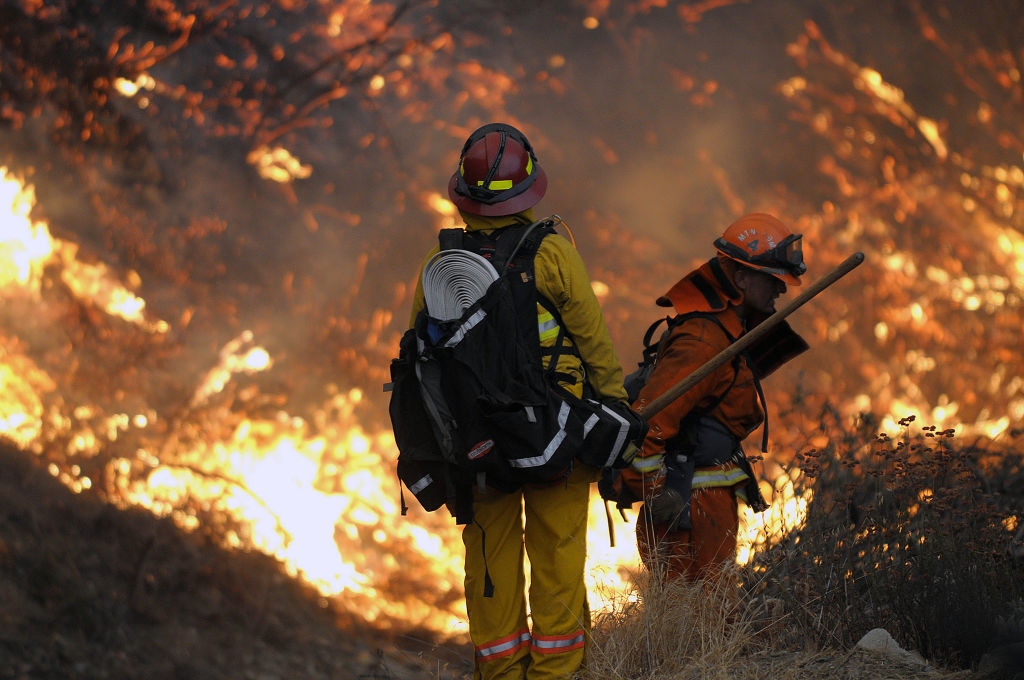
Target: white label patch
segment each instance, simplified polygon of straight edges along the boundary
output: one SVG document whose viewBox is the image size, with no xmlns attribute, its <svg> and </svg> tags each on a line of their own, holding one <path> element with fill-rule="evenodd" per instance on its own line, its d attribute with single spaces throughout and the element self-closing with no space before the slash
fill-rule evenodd
<svg viewBox="0 0 1024 680">
<path fill-rule="evenodd" d="M 471 460 L 475 460 L 481 457 L 490 451 L 494 445 L 493 439 L 489 439 L 481 442 L 476 445 L 468 452 L 467 457 Z"/>
</svg>

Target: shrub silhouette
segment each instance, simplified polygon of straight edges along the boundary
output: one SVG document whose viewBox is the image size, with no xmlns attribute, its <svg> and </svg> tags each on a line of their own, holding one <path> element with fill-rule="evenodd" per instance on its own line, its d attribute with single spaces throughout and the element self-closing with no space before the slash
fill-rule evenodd
<svg viewBox="0 0 1024 680">
<path fill-rule="evenodd" d="M 962 667 L 974 665 L 985 651 L 1001 643 L 1024 640 L 1024 616 L 1015 622 L 1024 594 L 1024 579 L 1015 552 L 1022 516 L 1019 500 L 1020 457 L 1014 446 L 1021 433 L 1011 431 L 1002 443 L 988 441 L 965 444 L 949 431 L 926 425 L 915 429 L 916 416 L 902 418 L 898 437 L 877 433 L 878 419 L 865 413 L 852 426 L 842 427 L 837 412 L 826 405 L 816 435 L 827 434 L 828 446 L 800 451 L 793 461 L 804 473 L 797 477 L 798 494 L 813 487 L 805 525 L 785 535 L 775 536 L 773 545 L 755 554 L 746 576 L 748 595 L 781 601 L 803 635 L 823 645 L 850 647 L 872 628 L 885 627 L 903 646 L 915 648 L 928 659 Z"/>
</svg>

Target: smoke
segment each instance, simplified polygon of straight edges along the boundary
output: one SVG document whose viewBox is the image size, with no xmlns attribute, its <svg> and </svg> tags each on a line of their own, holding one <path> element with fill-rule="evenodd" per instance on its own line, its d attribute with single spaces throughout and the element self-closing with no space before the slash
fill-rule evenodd
<svg viewBox="0 0 1024 680">
<path fill-rule="evenodd" d="M 324 381 L 363 387 L 379 409 L 388 361 L 407 318 L 413 274 L 443 220 L 422 197 L 443 192 L 465 135 L 482 122 L 507 119 L 529 134 L 552 183 L 538 210 L 560 214 L 570 225 L 594 278 L 613 283 L 605 304 L 626 365 L 653 310 L 646 306 L 692 265 L 708 256 L 713 237 L 740 213 L 765 209 L 806 230 L 811 272 L 822 272 L 838 250 L 863 248 L 881 255 L 902 248 L 909 258 L 937 229 L 931 203 L 991 205 L 998 220 L 1020 230 L 1019 183 L 1011 180 L 1020 162 L 1018 23 L 1007 20 L 1013 3 L 990 3 L 967 12 L 954 3 L 878 5 L 870 2 L 821 3 L 794 0 L 768 3 L 606 3 L 420 6 L 397 19 L 395 35 L 424 43 L 353 82 L 317 125 L 297 127 L 274 140 L 311 173 L 284 184 L 262 178 L 248 161 L 246 138 L 210 131 L 232 119 L 212 115 L 207 127 L 185 123 L 181 105 L 148 93 L 161 110 L 132 116 L 150 126 L 145 149 L 91 152 L 55 173 L 60 157 L 35 126 L 3 137 L 22 167 L 32 167 L 40 206 L 55 234 L 79 244 L 81 256 L 138 276 L 138 293 L 154 316 L 168 320 L 176 350 L 166 364 L 187 393 L 225 343 L 249 329 L 274 357 L 283 389 L 313 395 Z M 201 42 L 155 68 L 159 82 L 195 88 L 207 76 L 216 46 Z M 866 92 L 855 69 L 873 71 L 919 118 Z M 958 156 L 944 162 L 922 137 L 927 121 Z M 871 347 L 877 318 L 855 322 Z M 930 197 L 916 183 L 931 181 L 947 193 Z M 285 36 L 287 23 L 266 28 L 268 40 Z M 292 48 L 317 53 L 328 43 L 307 42 Z M 997 204 L 999 192 L 1009 192 L 1010 214 Z M 243 23 L 248 33 L 264 28 L 252 16 Z M 979 261 L 973 267 L 1013 266 Z M 875 219 L 894 216 L 883 229 Z"/>
<path fill-rule="evenodd" d="M 867 102 L 857 103 L 850 75 L 828 65 L 829 53 L 811 75 L 800 51 L 817 32 L 837 55 L 882 74 L 921 115 L 936 119 L 977 165 L 1020 165 L 994 132 L 981 137 L 965 95 L 978 90 L 978 75 L 965 73 L 965 58 L 978 46 L 1017 45 L 1002 4 L 967 13 L 945 4 L 927 9 L 911 3 L 885 9 L 866 1 L 832 4 L 792 1 L 692 7 L 688 3 L 497 7 L 478 4 L 435 11 L 437 48 L 382 67 L 383 87 L 342 98 L 330 112 L 335 124 L 297 129 L 279 140 L 312 174 L 283 185 L 261 178 L 245 160 L 249 148 L 230 137 L 216 138 L 173 119 L 182 110 L 165 102 L 148 139 L 154 153 L 92 155 L 81 171 L 86 180 L 48 175 L 40 151 L 25 153 L 21 163 L 38 167 L 39 202 L 55 233 L 76 240 L 85 256 L 140 275 L 140 294 L 156 316 L 170 320 L 183 354 L 175 369 L 201 376 L 216 349 L 249 328 L 276 354 L 315 361 L 320 377 L 369 386 L 380 380 L 408 312 L 410 279 L 440 222 L 421 196 L 443 191 L 465 135 L 481 122 L 504 118 L 526 130 L 551 178 L 551 189 L 538 210 L 559 213 L 573 227 L 580 248 L 597 277 L 612 279 L 617 271 L 630 284 L 626 298 L 613 286 L 607 304 L 623 323 L 612 331 L 628 345 L 647 312 L 615 312 L 616 305 L 654 299 L 694 262 L 706 257 L 715 234 L 743 211 L 769 210 L 795 223 L 818 218 L 825 203 L 852 205 L 839 176 L 822 167 L 866 131 L 907 159 L 900 170 L 917 172 L 936 162 Z M 202 44 L 160 64 L 157 74 L 162 82 L 199 83 L 213 54 Z M 838 161 L 870 183 L 882 181 L 881 154 L 862 144 L 863 158 Z M 803 101 L 782 94 L 783 83 L 810 76 L 812 90 Z M 838 248 L 828 232 L 808 237 L 808 253 Z M 1015 108 L 1011 101 L 991 101 L 996 126 Z M 831 138 L 825 129 L 847 117 L 846 141 Z M 938 27 L 939 40 L 927 40 L 922 16 Z M 401 22 L 421 21 L 430 8 L 419 8 Z M 305 369 L 283 358 L 280 371 Z M 379 333 L 380 314 L 392 316 Z"/>
<path fill-rule="evenodd" d="M 272 493 L 289 467 L 330 499 L 351 507 L 334 538 L 374 601 L 406 588 L 418 607 L 443 610 L 458 600 L 457 561 L 438 567 L 436 544 L 452 532 L 444 516 L 395 526 L 393 457 L 383 382 L 409 316 L 415 272 L 448 217 L 438 208 L 465 138 L 478 124 L 507 120 L 527 133 L 551 182 L 537 212 L 560 214 L 569 225 L 592 278 L 608 286 L 602 304 L 623 366 L 632 369 L 647 325 L 665 312 L 652 302 L 695 264 L 709 257 L 714 236 L 744 211 L 771 211 L 803 233 L 811 280 L 856 250 L 868 254 L 864 265 L 790 319 L 813 349 L 766 381 L 774 454 L 781 460 L 802 447 L 801 426 L 830 404 L 846 419 L 868 410 L 901 417 L 917 411 L 923 424 L 961 425 L 979 436 L 997 436 L 1024 419 L 1019 320 L 1024 291 L 1024 121 L 1018 3 L 900 3 L 884 7 L 870 1 L 484 3 L 416 4 L 396 21 L 387 59 L 364 52 L 343 96 L 269 142 L 310 172 L 289 181 L 268 180 L 251 161 L 254 138 L 232 133 L 233 112 L 214 110 L 205 124 L 184 117 L 183 106 L 153 90 L 149 107 L 132 112 L 146 127 L 145 143 L 125 149 L 57 147 L 39 124 L 0 132 L 0 158 L 36 186 L 36 213 L 85 265 L 102 265 L 110 281 L 144 300 L 148 322 L 166 321 L 164 332 L 107 313 L 98 300 L 74 292 L 61 265 L 46 264 L 34 297 L 7 286 L 0 338 L 4 384 L 39 424 L 38 447 L 63 452 L 77 479 L 114 480 L 110 459 L 134 481 L 145 480 L 163 455 L 169 467 L 241 474 L 257 458 Z M 240 75 L 216 60 L 222 46 L 201 41 L 153 69 L 160 82 L 188 89 Z M 330 55 L 314 33 L 286 46 L 293 67 Z M 300 24 L 266 28 L 253 18 L 245 33 L 279 40 Z M 439 603 L 424 598 L 440 568 L 451 581 Z M 317 496 L 284 503 L 288 510 L 321 507 Z M 252 97 L 272 117 L 280 104 Z M 357 12 L 364 2 L 335 5 Z"/>
</svg>

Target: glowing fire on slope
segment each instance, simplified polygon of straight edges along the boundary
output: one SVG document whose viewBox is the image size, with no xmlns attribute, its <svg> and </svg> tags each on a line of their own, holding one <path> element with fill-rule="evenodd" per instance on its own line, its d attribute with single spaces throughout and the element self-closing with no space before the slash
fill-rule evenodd
<svg viewBox="0 0 1024 680">
<path fill-rule="evenodd" d="M 869 257 L 877 263 L 875 277 L 868 282 L 863 301 L 874 311 L 869 334 L 858 333 L 856 337 L 874 336 L 881 371 L 869 360 L 860 361 L 865 390 L 849 401 L 845 414 L 884 412 L 878 429 L 892 435 L 900 430 L 899 420 L 910 413 L 955 434 L 995 439 L 1024 419 L 1024 400 L 1019 372 L 1019 310 L 1024 298 L 1024 241 L 1020 227 L 1024 169 L 1009 159 L 1019 156 L 1015 115 L 1002 120 L 1009 128 L 1001 131 L 985 95 L 997 102 L 1006 88 L 1020 96 L 1020 72 L 997 48 L 978 44 L 978 68 L 970 74 L 956 70 L 979 99 L 951 97 L 946 103 L 949 120 L 938 122 L 920 114 L 903 92 L 877 71 L 861 65 L 829 44 L 817 26 L 808 20 L 804 36 L 789 46 L 789 54 L 809 73 L 783 82 L 778 88 L 806 127 L 828 142 L 828 152 L 819 163 L 821 173 L 834 181 L 837 195 L 807 229 L 807 242 L 821 237 L 860 248 L 870 243 Z M 820 335 L 837 343 L 851 328 L 850 314 L 843 314 Z M 923 37 L 956 54 L 920 13 Z M 988 143 L 1011 154 L 993 154 L 1001 160 L 990 164 L 978 150 Z M 955 135 L 953 122 L 969 127 L 974 138 Z M 990 81 L 995 92 L 984 91 Z"/>
<path fill-rule="evenodd" d="M 147 508 L 159 516 L 171 516 L 179 526 L 192 531 L 205 519 L 230 517 L 231 525 L 223 534 L 227 546 L 259 549 L 280 559 L 290 572 L 316 585 L 324 595 L 344 595 L 350 609 L 366 619 L 418 621 L 443 631 L 459 628 L 459 614 L 410 598 L 396 599 L 384 591 L 404 552 L 422 554 L 434 590 L 442 594 L 460 587 L 459 562 L 445 545 L 459 545 L 400 517 L 398 488 L 390 476 L 381 473 L 381 462 L 391 458 L 394 445 L 391 432 L 367 433 L 351 415 L 363 397 L 359 389 L 333 393 L 310 422 L 281 411 L 272 419 L 242 418 L 220 440 L 191 437 L 192 422 L 171 426 L 170 436 L 109 461 L 105 480 L 87 476 L 80 465 L 49 465 L 50 471 L 76 493 L 105 482 L 110 501 Z M 3 296 L 30 296 L 35 304 L 43 302 L 42 269 L 54 266 L 63 281 L 82 300 L 132 322 L 145 332 L 166 332 L 167 324 L 147 321 L 143 314 L 145 303 L 112 278 L 105 268 L 78 262 L 74 246 L 51 237 L 45 224 L 28 219 L 34 196 L 3 171 L 0 191 L 12 217 L 5 219 L 0 254 Z M 67 419 L 47 411 L 43 398 L 61 389 L 58 380 L 39 368 L 15 339 L 0 337 L 0 378 L 4 396 L 0 404 L 0 431 L 24 448 L 43 454 L 46 428 L 71 429 Z M 216 362 L 197 386 L 188 405 L 198 413 L 237 375 L 267 371 L 274 362 L 247 331 L 225 345 Z M 93 456 L 129 428 L 143 431 L 161 421 L 160 413 L 116 414 L 107 417 L 102 432 L 80 432 L 69 440 L 66 456 Z M 71 404 L 78 416 L 92 415 L 99 407 Z M 228 418 L 214 408 L 203 417 Z"/>
<path fill-rule="evenodd" d="M 391 431 L 367 432 L 354 414 L 364 396 L 359 389 L 335 390 L 311 417 L 297 417 L 282 409 L 272 418 L 238 418 L 214 405 L 217 395 L 238 376 L 271 370 L 273 359 L 248 330 L 226 344 L 193 393 L 188 406 L 205 421 L 224 421 L 218 436 L 195 436 L 196 424 L 186 421 L 170 423 L 156 409 L 136 414 L 115 413 L 102 418 L 101 431 L 80 430 L 70 437 L 71 423 L 43 406 L 46 396 L 60 391 L 59 379 L 38 368 L 14 338 L 0 337 L 0 377 L 4 391 L 0 409 L 0 431 L 25 448 L 43 454 L 46 428 L 64 427 L 69 440 L 66 459 L 95 456 L 129 430 L 144 434 L 162 424 L 161 434 L 142 438 L 144 445 L 111 458 L 100 479 L 85 473 L 80 465 L 48 465 L 51 472 L 75 492 L 101 485 L 112 502 L 149 509 L 158 516 L 169 516 L 185 530 L 195 530 L 204 522 L 224 522 L 223 539 L 229 547 L 260 550 L 280 559 L 290 573 L 315 585 L 322 593 L 367 620 L 411 622 L 448 633 L 465 633 L 465 614 L 461 596 L 463 571 L 459 530 L 447 516 L 427 516 L 413 507 L 408 517 L 401 516 L 399 487 L 391 472 L 395 445 Z M 52 238 L 45 224 L 28 219 L 34 199 L 31 191 L 3 173 L 0 188 L 10 210 L 0 251 L 3 296 L 30 296 L 36 305 L 44 301 L 43 268 L 52 267 L 75 296 L 133 324 L 145 334 L 168 332 L 166 322 L 146 320 L 144 303 L 101 266 L 79 263 L 74 245 Z M 614 518 L 615 546 L 611 545 L 604 506 L 595 492 L 589 530 L 590 556 L 587 580 L 593 604 L 599 608 L 626 590 L 637 563 L 633 523 Z M 78 416 L 97 415 L 99 406 L 71 405 Z M 431 201 L 444 216 L 444 199 L 434 196 Z M 753 528 L 747 543 L 760 541 Z M 435 594 L 434 601 L 422 597 L 425 590 Z"/>
<path fill-rule="evenodd" d="M 20 182 L 8 176 L 6 168 L 0 168 L 0 212 L 7 206 L 10 214 L 0 216 L 0 285 L 17 284 L 37 295 L 43 269 L 50 263 L 59 263 L 62 280 L 78 298 L 99 306 L 109 314 L 117 316 L 151 332 L 166 332 L 168 327 L 165 321 L 148 321 L 144 312 L 146 302 L 121 285 L 112 283 L 113 275 L 105 265 L 84 263 L 77 259 L 77 245 L 52 237 L 45 223 L 32 221 L 28 216 L 34 202 L 34 193 L 31 187 L 23 188 Z M 130 271 L 129 276 L 137 281 L 138 275 Z"/>
</svg>

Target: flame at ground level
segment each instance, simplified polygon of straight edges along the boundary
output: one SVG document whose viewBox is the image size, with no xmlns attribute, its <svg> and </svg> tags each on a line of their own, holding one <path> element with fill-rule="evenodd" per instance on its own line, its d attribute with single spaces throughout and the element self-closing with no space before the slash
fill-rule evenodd
<svg viewBox="0 0 1024 680">
<path fill-rule="evenodd" d="M 400 621 L 448 633 L 465 634 L 467 625 L 462 593 L 463 569 L 460 530 L 444 511 L 428 516 L 417 508 L 401 516 L 399 482 L 393 473 L 396 448 L 391 431 L 368 432 L 354 414 L 363 397 L 359 389 L 336 390 L 308 420 L 280 410 L 273 419 L 242 418 L 217 411 L 211 402 L 237 375 L 266 371 L 274 362 L 248 330 L 227 343 L 194 392 L 190 407 L 210 409 L 203 418 L 235 423 L 217 436 L 191 437 L 174 429 L 164 440 L 110 459 L 102 472 L 85 473 L 80 465 L 47 465 L 52 474 L 77 493 L 101 484 L 109 499 L 120 505 L 146 508 L 192 532 L 205 522 L 229 520 L 220 534 L 228 548 L 257 549 L 280 559 L 288 572 L 315 585 L 325 597 L 335 598 L 343 608 L 372 622 Z M 46 225 L 27 218 L 34 199 L 30 190 L 0 171 L 0 199 L 11 206 L 0 247 L 0 282 L 5 298 L 27 297 L 34 305 L 41 302 L 43 268 L 52 265 L 70 291 L 84 302 L 133 323 L 145 333 L 167 332 L 167 324 L 145 319 L 145 304 L 101 266 L 79 263 L 75 246 L 51 237 Z M 0 431 L 28 450 L 43 453 L 42 433 L 68 441 L 67 455 L 91 458 L 129 429 L 144 433 L 162 423 L 159 412 L 100 414 L 97 405 L 69 404 L 73 417 L 52 410 L 60 386 L 15 338 L 0 334 Z M 635 513 L 628 512 L 625 522 L 615 511 L 611 524 L 595 487 L 591 499 L 586 577 L 591 607 L 604 610 L 630 591 L 633 576 L 640 569 L 635 540 Z M 772 508 L 761 517 L 743 512 L 738 562 L 744 563 L 758 546 L 780 531 L 800 524 L 808 498 L 795 498 L 789 478 L 775 484 Z"/>
</svg>

